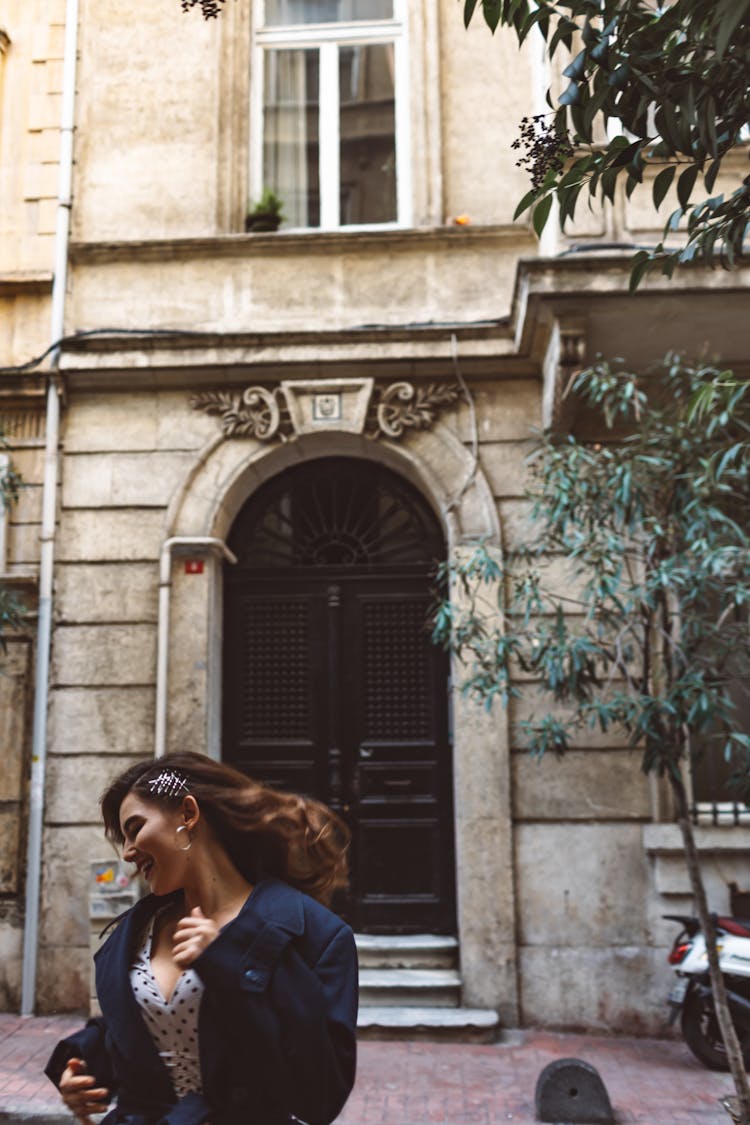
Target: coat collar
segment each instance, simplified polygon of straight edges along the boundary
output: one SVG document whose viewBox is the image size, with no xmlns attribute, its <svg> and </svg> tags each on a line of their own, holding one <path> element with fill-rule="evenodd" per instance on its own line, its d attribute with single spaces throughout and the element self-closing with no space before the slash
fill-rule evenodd
<svg viewBox="0 0 750 1125">
<path fill-rule="evenodd" d="M 258 882 L 237 916 L 229 925 L 238 939 L 249 938 L 257 933 L 259 924 L 275 926 L 294 936 L 300 936 L 304 930 L 304 916 L 303 897 L 299 891 L 275 877 L 265 877 Z"/>
</svg>

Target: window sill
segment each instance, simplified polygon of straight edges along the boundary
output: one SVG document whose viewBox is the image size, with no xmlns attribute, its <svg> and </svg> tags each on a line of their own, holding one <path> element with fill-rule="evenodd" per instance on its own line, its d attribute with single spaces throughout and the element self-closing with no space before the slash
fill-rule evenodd
<svg viewBox="0 0 750 1125">
<path fill-rule="evenodd" d="M 337 230 L 282 230 L 264 233 L 238 233 L 199 237 L 135 240 L 75 241 L 70 244 L 70 257 L 74 262 L 165 259 L 187 259 L 199 257 L 241 257 L 304 253 L 322 255 L 367 250 L 392 252 L 395 248 L 444 249 L 451 247 L 476 247 L 493 254 L 506 243 L 511 253 L 518 254 L 536 245 L 536 239 L 527 228 L 517 225 L 477 225 L 471 226 L 341 228 Z"/>
</svg>

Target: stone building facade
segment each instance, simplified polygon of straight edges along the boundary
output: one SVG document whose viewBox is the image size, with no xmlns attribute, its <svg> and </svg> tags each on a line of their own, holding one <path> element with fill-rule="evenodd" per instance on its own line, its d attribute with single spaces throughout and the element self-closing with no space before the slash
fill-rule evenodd
<svg viewBox="0 0 750 1125">
<path fill-rule="evenodd" d="M 537 106 L 546 82 L 543 60 L 477 24 L 464 32 L 455 0 L 304 5 L 230 0 L 216 22 L 181 14 L 178 0 L 156 0 L 145 15 L 114 0 L 81 0 L 72 39 L 77 60 L 72 215 L 66 247 L 64 335 L 56 371 L 61 410 L 54 548 L 53 624 L 48 698 L 35 702 L 35 604 L 45 463 L 47 361 L 22 367 L 49 348 L 66 10 L 65 0 L 4 0 L 0 7 L 0 357 L 3 424 L 27 487 L 8 516 L 3 581 L 16 585 L 29 605 L 26 632 L 12 636 L 0 679 L 3 769 L 0 784 L 0 999 L 11 1010 L 20 998 L 32 726 L 43 722 L 46 756 L 36 1006 L 44 1012 L 85 1008 L 89 989 L 88 863 L 108 855 L 97 819 L 97 797 L 109 777 L 131 759 L 178 748 L 200 749 L 334 801 L 350 819 L 359 846 L 353 911 L 365 930 L 436 929 L 458 937 L 463 1004 L 498 1011 L 502 1023 L 660 1032 L 671 930 L 661 913 L 690 906 L 687 878 L 666 794 L 639 774 L 637 754 L 593 734 L 563 761 L 532 762 L 524 753 L 518 722 L 534 706 L 533 689 L 509 713 L 480 711 L 457 693 L 460 671 L 429 661 L 414 623 L 428 593 L 418 530 L 452 556 L 482 538 L 502 554 L 527 536 L 524 466 L 535 428 L 557 422 L 561 387 L 575 367 L 601 353 L 644 366 L 672 348 L 714 354 L 747 371 L 746 272 L 690 273 L 628 295 L 628 246 L 653 239 L 658 226 L 647 189 L 539 243 L 513 209 L 528 186 L 510 147 L 521 117 Z M 698 829 L 712 908 L 728 909 L 730 883 L 748 890 L 746 826 L 723 823 Z M 274 234 L 244 233 L 247 200 L 258 196 L 272 169 L 291 220 Z M 290 552 L 318 501 L 323 548 L 294 561 L 261 553 L 274 534 Z M 368 518 L 381 542 L 379 561 L 357 556 Z M 343 528 L 331 514 L 341 498 L 363 515 Z M 382 541 L 392 533 L 401 546 L 389 565 Z"/>
</svg>

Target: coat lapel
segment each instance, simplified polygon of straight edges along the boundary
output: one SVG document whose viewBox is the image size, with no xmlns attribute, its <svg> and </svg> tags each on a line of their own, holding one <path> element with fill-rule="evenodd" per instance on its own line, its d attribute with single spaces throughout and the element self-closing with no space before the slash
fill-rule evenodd
<svg viewBox="0 0 750 1125">
<path fill-rule="evenodd" d="M 137 1087 L 149 1092 L 148 1101 L 173 1101 L 174 1094 L 167 1070 L 160 1058 L 132 990 L 129 973 L 133 950 L 150 916 L 162 902 L 149 894 L 127 913 L 103 946 L 95 953 L 97 995 L 108 1030 L 120 1055 L 124 1060 L 131 1079 L 136 1076 Z"/>
<path fill-rule="evenodd" d="M 238 975 L 241 952 L 249 952 L 251 948 L 263 959 L 265 945 L 269 956 L 275 958 L 271 951 L 282 947 L 286 943 L 277 941 L 279 930 L 290 936 L 299 936 L 305 931 L 303 901 L 299 892 L 287 884 L 273 877 L 267 877 L 258 882 L 237 916 L 225 929 L 231 928 L 232 944 L 238 949 Z M 222 1056 L 222 1036 L 214 1021 L 222 1016 L 205 997 L 199 1013 L 199 1039 L 202 1071 L 206 1089 L 212 1089 L 221 1070 Z"/>
</svg>

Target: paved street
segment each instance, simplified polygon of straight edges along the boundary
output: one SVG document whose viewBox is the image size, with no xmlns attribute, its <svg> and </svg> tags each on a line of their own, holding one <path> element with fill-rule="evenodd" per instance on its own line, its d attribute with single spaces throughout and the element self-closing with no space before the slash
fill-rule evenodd
<svg viewBox="0 0 750 1125">
<path fill-rule="evenodd" d="M 356 1087 L 340 1120 L 340 1125 L 491 1125 L 531 1125 L 534 1121 L 534 1090 L 538 1073 L 555 1058 L 579 1057 L 597 1068 L 607 1088 L 620 1125 L 729 1125 L 730 1120 L 716 1099 L 732 1091 L 730 1076 L 711 1073 L 698 1064 L 680 1041 L 601 1037 L 528 1031 L 509 1033 L 507 1043 L 484 1045 L 412 1042 L 362 1042 Z M 81 1023 L 72 1017 L 25 1018 L 0 1013 L 0 1122 L 35 1117 L 62 1117 L 56 1092 L 40 1072 L 56 1039 Z"/>
</svg>

